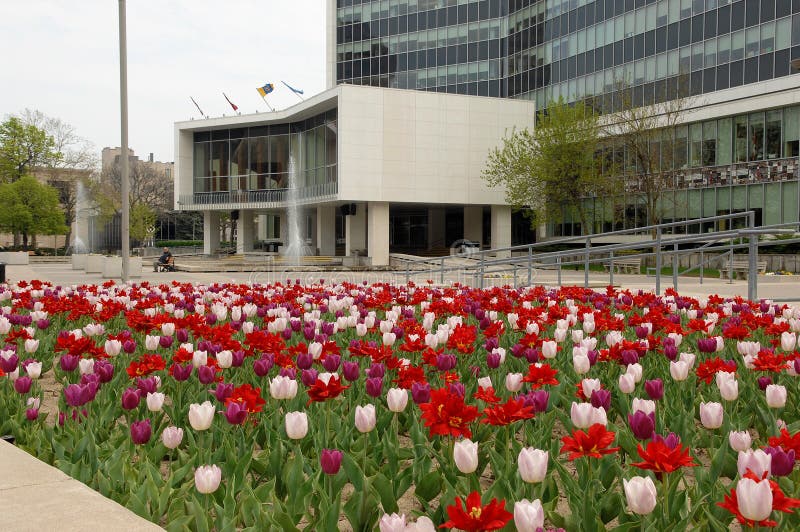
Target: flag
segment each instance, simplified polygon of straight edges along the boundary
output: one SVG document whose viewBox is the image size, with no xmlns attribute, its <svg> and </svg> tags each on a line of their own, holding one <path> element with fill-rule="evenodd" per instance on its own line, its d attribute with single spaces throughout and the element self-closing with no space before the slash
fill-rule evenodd
<svg viewBox="0 0 800 532">
<path fill-rule="evenodd" d="M 274 85 L 270 83 L 266 83 L 263 87 L 258 87 L 257 90 L 259 94 L 263 97 L 270 93 L 274 90 Z"/>
<path fill-rule="evenodd" d="M 230 104 L 234 111 L 238 111 L 238 107 L 226 96 L 224 92 L 223 91 L 223 95 L 229 104 Z"/>
<path fill-rule="evenodd" d="M 197 108 L 201 115 L 201 116 L 205 116 L 205 115 L 195 100 L 190 96 L 191 101 L 192 101 Z"/>
<path fill-rule="evenodd" d="M 292 87 L 285 82 L 283 81 L 281 81 L 285 86 L 295 93 L 301 95 L 304 93 L 303 90 L 296 89 Z"/>
</svg>

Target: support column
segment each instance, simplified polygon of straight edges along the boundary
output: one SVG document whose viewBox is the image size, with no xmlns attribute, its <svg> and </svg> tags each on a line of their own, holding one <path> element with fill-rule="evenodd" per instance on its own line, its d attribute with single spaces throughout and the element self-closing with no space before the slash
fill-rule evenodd
<svg viewBox="0 0 800 532">
<path fill-rule="evenodd" d="M 482 238 L 483 216 L 483 206 L 478 206 L 469 205 L 464 207 L 464 222 L 463 239 L 479 242 L 483 246 Z"/>
<path fill-rule="evenodd" d="M 345 216 L 345 256 L 351 256 L 354 250 L 363 250 L 367 248 L 366 227 L 367 222 L 366 209 L 366 205 L 362 203 L 356 204 L 356 210 L 355 214 Z"/>
<path fill-rule="evenodd" d="M 210 255 L 220 248 L 220 213 L 217 211 L 203 211 L 203 253 L 206 255 Z"/>
<path fill-rule="evenodd" d="M 506 205 L 491 205 L 491 236 L 493 249 L 511 247 L 511 207 Z M 498 257 L 510 257 L 510 251 L 498 253 Z"/>
<path fill-rule="evenodd" d="M 254 222 L 254 212 L 251 210 L 239 210 L 239 218 L 236 222 L 237 233 L 236 240 L 236 253 L 240 255 L 253 250 L 254 235 L 255 231 Z"/>
<path fill-rule="evenodd" d="M 432 207 L 428 209 L 428 248 L 442 248 L 446 246 L 445 238 L 446 212 L 444 208 L 440 207 Z"/>
<path fill-rule="evenodd" d="M 373 266 L 389 266 L 389 202 L 370 202 L 368 205 L 368 256 L 371 258 Z"/>
<path fill-rule="evenodd" d="M 257 216 L 257 240 L 267 240 L 267 214 L 261 214 Z"/>
<path fill-rule="evenodd" d="M 316 240 L 320 255 L 325 256 L 334 256 L 336 245 L 336 207 L 327 205 L 321 205 L 317 207 L 316 226 Z"/>
</svg>

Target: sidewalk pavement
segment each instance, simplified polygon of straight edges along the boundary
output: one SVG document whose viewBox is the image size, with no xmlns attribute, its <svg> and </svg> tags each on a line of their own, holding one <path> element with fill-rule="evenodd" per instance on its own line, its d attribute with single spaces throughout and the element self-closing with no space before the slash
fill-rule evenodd
<svg viewBox="0 0 800 532">
<path fill-rule="evenodd" d="M 4 510 L 0 529 L 18 532 L 42 532 L 49 531 L 68 532 L 101 531 L 148 532 L 163 531 L 160 527 L 142 518 L 115 502 L 102 496 L 97 492 L 59 470 L 42 462 L 15 446 L 0 439 L 0 498 Z"/>
</svg>

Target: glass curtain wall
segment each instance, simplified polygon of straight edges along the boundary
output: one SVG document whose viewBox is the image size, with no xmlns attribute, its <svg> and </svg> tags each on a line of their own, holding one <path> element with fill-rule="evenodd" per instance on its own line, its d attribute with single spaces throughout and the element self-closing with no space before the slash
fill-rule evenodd
<svg viewBox="0 0 800 532">
<path fill-rule="evenodd" d="M 289 158 L 294 157 L 299 187 L 307 187 L 337 181 L 337 128 L 336 109 L 299 123 L 199 132 L 194 133 L 194 193 L 203 193 L 282 189 L 288 187 Z"/>
</svg>

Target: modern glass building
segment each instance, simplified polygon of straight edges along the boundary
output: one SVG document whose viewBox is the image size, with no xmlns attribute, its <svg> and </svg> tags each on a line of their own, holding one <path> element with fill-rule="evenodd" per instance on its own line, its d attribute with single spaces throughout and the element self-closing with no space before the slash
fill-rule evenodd
<svg viewBox="0 0 800 532">
<path fill-rule="evenodd" d="M 797 181 L 800 131 L 800 88 L 796 74 L 800 65 L 800 0 L 333 0 L 329 0 L 329 67 L 329 83 L 361 84 L 439 92 L 533 100 L 541 110 L 550 100 L 587 101 L 604 114 L 618 110 L 623 102 L 644 105 L 690 96 L 679 126 L 667 132 L 671 155 L 663 158 L 675 184 L 661 199 L 664 221 L 754 209 L 765 224 L 799 220 L 800 194 Z M 648 218 L 634 178 L 623 194 L 614 198 L 586 198 L 594 215 L 591 229 L 569 218 L 546 229 L 550 236 L 642 226 Z M 620 146 L 618 156 L 627 175 L 637 175 L 634 158 Z"/>
</svg>

